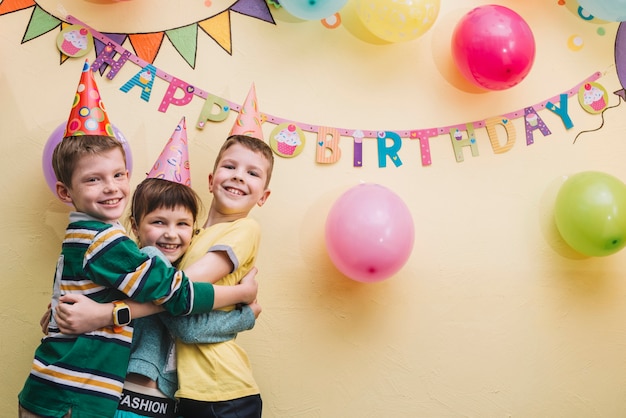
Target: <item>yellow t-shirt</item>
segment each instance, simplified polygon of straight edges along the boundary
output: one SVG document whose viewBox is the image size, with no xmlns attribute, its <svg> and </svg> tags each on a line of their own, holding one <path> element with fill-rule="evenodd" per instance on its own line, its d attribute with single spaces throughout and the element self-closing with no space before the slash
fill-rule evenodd
<svg viewBox="0 0 626 418">
<path fill-rule="evenodd" d="M 233 340 L 221 343 L 209 344 L 187 344 L 177 341 L 176 346 L 179 389 L 176 393 L 176 397 L 203 401 L 224 401 L 259 394 L 259 389 L 254 379 L 247 353 Z M 236 221 L 217 224 L 201 231 L 193 240 L 179 267 L 184 270 L 185 266 L 192 264 L 209 251 L 225 251 L 234 265 L 233 272 L 216 283 L 220 285 L 236 285 L 241 279 L 254 265 L 260 239 L 260 226 L 254 219 L 243 218 Z M 224 310 L 235 308 L 229 307 Z"/>
</svg>

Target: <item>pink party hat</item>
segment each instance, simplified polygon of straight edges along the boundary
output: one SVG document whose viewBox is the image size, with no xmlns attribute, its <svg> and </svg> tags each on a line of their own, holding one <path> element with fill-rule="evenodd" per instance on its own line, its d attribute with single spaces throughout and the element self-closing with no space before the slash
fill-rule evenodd
<svg viewBox="0 0 626 418">
<path fill-rule="evenodd" d="M 187 134 L 185 117 L 183 117 L 172 134 L 157 160 L 148 174 L 147 178 L 157 178 L 179 183 L 184 185 L 191 186 Z"/>
<path fill-rule="evenodd" d="M 64 135 L 64 137 L 72 136 L 93 135 L 104 135 L 115 137 L 112 125 L 109 120 L 88 61 L 85 61 L 68 120 Z"/>
<path fill-rule="evenodd" d="M 229 136 L 234 135 L 242 135 L 251 136 L 263 140 L 263 135 L 261 127 L 261 123 L 263 122 L 261 115 L 258 109 L 258 103 L 254 83 L 253 83 L 246 98 L 245 102 L 240 109 L 239 114 L 230 132 Z"/>
</svg>

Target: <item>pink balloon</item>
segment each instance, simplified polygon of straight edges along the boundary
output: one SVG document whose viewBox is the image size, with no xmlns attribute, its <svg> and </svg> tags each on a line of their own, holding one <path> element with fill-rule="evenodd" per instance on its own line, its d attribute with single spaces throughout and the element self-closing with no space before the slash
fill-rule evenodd
<svg viewBox="0 0 626 418">
<path fill-rule="evenodd" d="M 452 38 L 452 46 L 453 58 L 457 67 L 466 79 L 479 87 L 491 90 L 502 90 L 510 88 L 521 82 L 529 73 L 534 61 L 535 53 L 535 42 L 531 29 L 521 16 L 512 10 L 502 6 L 494 5 L 486 5 L 475 8 L 465 15 L 456 25 Z"/>
<path fill-rule="evenodd" d="M 57 127 L 49 137 L 44 147 L 42 158 L 42 166 L 45 179 L 49 188 L 56 197 L 56 184 L 57 180 L 52 165 L 52 155 L 55 148 L 62 140 L 65 131 L 66 123 L 63 123 Z M 132 156 L 129 144 L 125 137 L 117 127 L 113 125 L 113 130 L 116 137 L 122 143 L 126 156 L 126 163 L 129 173 L 132 173 Z"/>
<path fill-rule="evenodd" d="M 383 280 L 395 274 L 407 261 L 413 248 L 414 238 L 414 224 L 409 210 L 399 196 L 383 186 L 375 184 L 361 184 L 350 189 L 340 196 L 331 208 L 326 221 L 325 234 L 327 251 L 332 261 L 339 271 L 351 279 L 361 282 L 375 282 Z"/>
</svg>

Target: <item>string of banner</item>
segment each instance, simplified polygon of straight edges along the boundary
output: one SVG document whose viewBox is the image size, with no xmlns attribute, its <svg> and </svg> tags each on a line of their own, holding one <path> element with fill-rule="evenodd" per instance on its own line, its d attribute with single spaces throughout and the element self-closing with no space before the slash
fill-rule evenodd
<svg viewBox="0 0 626 418">
<path fill-rule="evenodd" d="M 517 137 L 515 127 L 511 120 L 524 117 L 526 145 L 534 144 L 534 134 L 538 130 L 544 137 L 552 133 L 537 112 L 545 108 L 557 115 L 568 130 L 574 126 L 568 112 L 568 98 L 578 95 L 580 104 L 588 113 L 600 113 L 607 107 L 608 93 L 602 85 L 596 82 L 603 74 L 597 71 L 567 91 L 525 108 L 482 120 L 432 128 L 407 130 L 387 130 L 383 131 L 352 129 L 314 125 L 291 120 L 262 112 L 262 121 L 276 125 L 271 134 L 268 142 L 277 155 L 288 158 L 298 156 L 306 144 L 304 131 L 317 134 L 316 147 L 316 162 L 322 164 L 333 164 L 341 158 L 340 137 L 349 137 L 353 138 L 353 167 L 363 166 L 362 150 L 363 138 L 377 138 L 378 166 L 383 169 L 389 161 L 396 167 L 403 165 L 399 154 L 403 138 L 419 141 L 422 167 L 432 165 L 429 139 L 442 135 L 449 135 L 457 163 L 464 160 L 464 149 L 469 148 L 473 157 L 479 156 L 475 129 L 486 128 L 493 152 L 498 154 L 510 151 Z M 109 65 L 108 79 L 113 80 L 122 67 L 129 61 L 142 68 L 119 89 L 126 93 L 140 87 L 140 98 L 149 102 L 153 84 L 156 78 L 166 81 L 169 85 L 157 110 L 165 113 L 170 105 L 186 106 L 195 95 L 205 100 L 195 127 L 202 130 L 207 122 L 221 122 L 227 118 L 231 110 L 239 112 L 242 106 L 192 85 L 158 68 L 135 55 L 111 39 L 72 16 L 67 16 L 67 22 L 86 28 L 94 38 L 103 43 L 104 47 L 93 62 L 92 68 L 94 72 L 104 65 Z M 507 138 L 503 141 L 498 137 L 497 126 L 503 127 Z"/>
</svg>

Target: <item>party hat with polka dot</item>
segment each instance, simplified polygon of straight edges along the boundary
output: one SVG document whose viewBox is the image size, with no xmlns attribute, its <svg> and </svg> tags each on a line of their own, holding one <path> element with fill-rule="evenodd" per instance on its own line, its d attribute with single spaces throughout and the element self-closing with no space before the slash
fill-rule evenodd
<svg viewBox="0 0 626 418">
<path fill-rule="evenodd" d="M 64 136 L 103 135 L 115 137 L 112 125 L 109 121 L 104 104 L 101 99 L 95 80 L 88 61 L 85 61 L 68 120 Z"/>
<path fill-rule="evenodd" d="M 229 136 L 234 135 L 242 135 L 251 136 L 263 140 L 263 133 L 261 127 L 262 122 L 264 122 L 264 116 L 259 111 L 255 87 L 253 83 L 245 100 L 245 101 L 240 110 L 237 118 L 230 132 Z"/>
<path fill-rule="evenodd" d="M 187 134 L 185 117 L 183 117 L 172 134 L 157 160 L 148 174 L 147 178 L 158 178 L 189 186 L 191 186 Z"/>
</svg>

